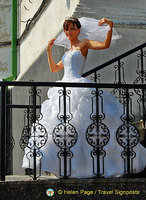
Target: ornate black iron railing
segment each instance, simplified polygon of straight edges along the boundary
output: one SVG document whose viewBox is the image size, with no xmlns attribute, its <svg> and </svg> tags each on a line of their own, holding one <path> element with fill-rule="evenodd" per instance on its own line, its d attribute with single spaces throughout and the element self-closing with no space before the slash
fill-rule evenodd
<svg viewBox="0 0 146 200">
<path fill-rule="evenodd" d="M 137 53 L 137 58 L 138 58 L 136 62 L 137 62 L 137 70 L 135 67 L 136 72 L 138 75 L 138 77 L 132 82 L 132 80 L 131 79 L 131 83 L 141 83 L 144 84 L 146 80 L 146 69 L 144 69 L 144 65 L 145 65 L 144 59 L 146 58 L 146 52 L 144 48 L 146 47 L 146 43 L 144 43 L 132 49 L 108 61 L 103 64 L 100 65 L 96 67 L 91 70 L 90 70 L 82 75 L 84 77 L 91 76 L 91 79 L 95 82 L 100 82 L 101 74 L 98 73 L 98 71 L 100 71 L 105 68 L 110 67 L 111 67 L 111 64 L 116 63 L 118 64 L 114 65 L 115 71 L 114 83 L 122 84 L 128 82 L 125 80 L 125 76 L 124 67 L 123 69 L 124 62 L 120 60 L 124 59 L 129 56 L 135 53 Z M 127 65 L 130 70 L 134 70 L 133 68 L 131 69 L 132 66 Z M 109 80 L 108 79 L 105 81 L 109 83 Z M 136 57 L 135 54 L 134 56 Z M 136 63 L 135 66 L 136 68 Z"/>
<path fill-rule="evenodd" d="M 142 84 L 142 85 L 146 84 L 146 43 L 144 43 L 140 45 L 104 63 L 90 70 L 82 75 L 84 77 L 88 77 L 92 80 L 97 83 L 105 83 L 124 84 L 128 83 L 133 84 Z M 137 101 L 139 108 L 138 107 L 139 112 L 137 116 L 135 117 L 139 118 L 136 120 L 142 120 L 144 129 L 146 129 L 146 109 L 145 111 L 146 103 L 146 91 L 145 89 L 139 90 L 140 89 L 135 89 L 135 94 L 136 94 L 140 97 Z M 118 97 L 120 102 L 124 101 L 123 100 L 124 90 L 120 88 L 115 88 L 110 92 L 114 95 Z M 106 75 L 106 79 L 102 79 L 102 75 L 105 75 L 105 73 L 107 69 L 109 69 Z M 126 65 L 126 61 L 133 60 L 133 62 L 127 62 L 127 67 Z M 129 76 L 126 75 L 129 74 Z"/>
<path fill-rule="evenodd" d="M 1 181 L 5 179 L 7 168 L 7 160 L 12 158 L 12 151 L 16 144 L 12 134 L 7 135 L 8 129 L 7 123 L 8 119 L 8 110 L 18 108 L 25 109 L 24 120 L 24 126 L 22 129 L 22 133 L 19 141 L 21 149 L 25 150 L 26 146 L 29 150 L 27 153 L 27 157 L 29 161 L 33 156 L 33 175 L 29 175 L 35 180 L 41 175 L 41 161 L 43 157 L 40 149 L 46 144 L 48 137 L 47 130 L 41 123 L 42 116 L 40 108 L 41 106 L 41 92 L 40 87 L 59 87 L 58 92 L 59 111 L 57 115 L 58 123 L 54 128 L 52 135 L 53 142 L 60 148 L 56 157 L 58 159 L 59 173 L 61 177 L 68 178 L 71 174 L 72 168 L 71 163 L 73 155 L 72 148 L 76 143 L 78 139 L 78 130 L 73 126 L 72 121 L 73 117 L 71 107 L 71 88 L 90 88 L 91 104 L 91 112 L 89 118 L 91 122 L 86 130 L 85 135 L 87 143 L 92 147 L 91 156 L 92 157 L 93 173 L 96 177 L 103 177 L 105 166 L 104 162 L 106 155 L 107 157 L 105 148 L 110 139 L 110 131 L 108 127 L 104 122 L 105 117 L 103 99 L 103 94 L 106 89 L 110 90 L 118 99 L 123 104 L 123 112 L 121 116 L 121 124 L 118 128 L 117 126 L 116 137 L 117 142 L 123 149 L 121 156 L 124 161 L 124 174 L 129 177 L 133 172 L 133 161 L 136 155 L 134 148 L 138 143 L 140 138 L 139 131 L 135 125 L 136 120 L 142 120 L 143 129 L 146 130 L 146 83 L 145 57 L 146 59 L 144 48 L 146 47 L 146 43 L 119 56 L 100 66 L 84 74 L 83 76 L 91 76 L 91 79 L 95 81 L 95 83 L 72 83 L 54 82 L 56 83 L 48 82 L 0 82 L 1 92 L 1 114 L 0 155 L 0 167 L 1 171 L 0 176 Z M 8 103 L 6 95 L 8 86 L 23 87 L 30 87 L 27 103 L 25 105 Z M 135 69 L 138 76 L 134 80 L 130 81 L 132 84 L 127 83 L 125 79 L 124 64 L 121 60 L 130 55 L 138 52 L 137 57 L 137 65 Z M 114 83 L 101 84 L 99 80 L 102 76 L 96 72 L 115 62 L 119 62 L 114 66 L 115 72 L 115 76 Z M 38 157 L 40 161 L 39 168 L 39 174 L 37 174 L 37 166 L 36 164 Z M 96 103 L 96 107 L 92 105 Z"/>
<path fill-rule="evenodd" d="M 91 113 L 90 118 L 92 121 L 85 134 L 87 142 L 91 145 L 93 149 L 91 154 L 93 161 L 93 174 L 100 178 L 104 173 L 104 157 L 106 156 L 106 152 L 104 148 L 108 142 L 110 137 L 110 133 L 107 125 L 102 122 L 105 116 L 103 110 L 102 95 L 104 88 L 118 89 L 122 89 L 124 92 L 123 114 L 121 117 L 123 124 L 119 127 L 117 127 L 117 141 L 123 149 L 123 151 L 121 155 L 125 163 L 123 167 L 126 175 L 130 175 L 132 172 L 132 162 L 135 157 L 135 153 L 133 149 L 137 144 L 139 140 L 139 130 L 131 123 L 134 121 L 134 117 L 131 113 L 131 98 L 130 91 L 141 90 L 146 90 L 146 85 L 136 84 L 138 85 L 128 84 L 107 84 L 85 83 L 59 83 L 55 83 L 33 82 L 1 82 L 2 102 L 1 133 L 1 146 L 0 150 L 1 166 L 1 180 L 5 180 L 6 166 L 6 122 L 6 110 L 9 108 L 28 108 L 27 117 L 28 123 L 24 127 L 20 141 L 20 143 L 23 149 L 27 146 L 30 150 L 28 154 L 28 159 L 33 156 L 34 160 L 34 170 L 33 179 L 36 180 L 38 176 L 37 175 L 36 158 L 40 157 L 40 161 L 42 157 L 40 150 L 47 140 L 47 133 L 44 126 L 39 123 L 39 118 L 36 114 L 36 109 L 40 109 L 40 105 L 36 105 L 36 100 L 38 93 L 37 87 L 44 86 L 63 87 L 62 91 L 59 90 L 59 92 L 63 98 L 64 110 L 63 114 L 58 113 L 58 117 L 61 122 L 54 128 L 53 135 L 53 139 L 55 143 L 60 149 L 58 153 L 58 163 L 60 163 L 60 176 L 66 178 L 70 176 L 71 172 L 71 159 L 73 156 L 71 149 L 75 144 L 78 138 L 78 134 L 76 130 L 72 125 L 70 121 L 71 121 L 72 115 L 70 110 L 66 108 L 66 103 L 67 99 L 70 95 L 68 88 L 78 87 L 87 88 L 96 88 L 92 92 L 93 96 L 92 100 L 96 98 L 96 105 L 97 105 L 95 114 Z M 6 105 L 6 90 L 7 86 L 25 87 L 28 86 L 32 87 L 33 89 L 30 95 L 29 100 L 32 96 L 32 102 L 27 105 Z M 62 160 L 64 163 L 64 169 L 61 169 L 61 164 Z M 42 134 L 37 134 L 38 129 Z M 67 171 L 68 167 L 70 168 L 69 173 Z M 29 140 L 31 133 L 31 143 Z M 12 141 L 12 149 L 14 145 Z M 41 168 L 41 162 L 40 164 L 40 170 Z M 69 102 L 71 101 L 69 98 Z M 69 111 L 67 114 L 67 110 Z"/>
</svg>

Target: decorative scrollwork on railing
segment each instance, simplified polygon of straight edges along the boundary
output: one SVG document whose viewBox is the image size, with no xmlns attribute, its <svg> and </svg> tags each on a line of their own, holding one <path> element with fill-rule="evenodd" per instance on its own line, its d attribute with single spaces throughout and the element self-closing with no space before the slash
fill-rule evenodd
<svg viewBox="0 0 146 200">
<path fill-rule="evenodd" d="M 60 96 L 59 97 L 59 112 L 57 116 L 58 119 L 62 122 L 65 120 L 70 121 L 73 117 L 71 112 L 71 108 L 70 105 L 71 107 L 70 96 L 69 96 L 71 93 L 70 89 L 69 91 L 68 89 L 64 95 L 64 91 L 60 89 L 58 92 Z M 65 116 L 64 115 L 64 108 L 63 104 L 64 106 L 64 101 L 63 96 L 65 95 L 67 99 L 66 102 L 67 108 Z"/>
<path fill-rule="evenodd" d="M 134 80 L 134 84 L 145 84 L 146 82 L 146 70 L 144 68 L 144 57 L 146 58 L 146 51 L 142 51 L 144 50 L 142 48 L 141 51 L 137 56 L 138 57 L 137 62 L 137 68 L 136 72 L 138 75 L 138 77 Z M 139 106 L 139 115 L 140 119 L 145 119 L 146 114 L 146 110 L 144 102 L 144 100 L 146 96 L 146 90 L 144 89 L 134 89 L 135 92 L 138 96 L 139 97 L 137 101 Z M 145 61 L 146 64 L 146 59 Z"/>
<path fill-rule="evenodd" d="M 120 126 L 117 131 L 117 140 L 121 147 L 122 146 L 124 148 L 128 148 L 127 144 L 128 145 L 129 144 L 130 145 L 129 148 L 133 148 L 138 144 L 139 138 L 139 132 L 138 130 L 134 125 L 130 124 L 124 124 Z"/>
<path fill-rule="evenodd" d="M 146 80 L 146 70 L 144 68 L 144 57 L 146 57 L 146 53 L 144 50 L 144 53 L 141 49 L 141 53 L 140 53 L 136 56 L 138 57 L 137 64 L 137 68 L 136 72 L 138 75 L 138 77 L 134 80 L 134 84 L 138 84 L 139 83 L 144 84 Z M 135 90 L 135 91 L 139 96 L 139 93 L 140 95 L 139 90 Z"/>
<path fill-rule="evenodd" d="M 124 123 L 125 124 L 126 124 L 128 120 L 128 123 L 130 123 L 134 122 L 135 118 L 134 113 L 133 115 L 133 111 L 132 104 L 133 106 L 132 99 L 133 95 L 134 97 L 134 93 L 129 91 L 128 94 L 127 98 L 126 95 L 126 91 L 127 90 L 123 89 L 123 96 L 122 100 L 123 108 L 123 116 L 122 114 L 121 119 Z M 127 112 L 127 108 L 128 106 L 128 110 Z"/>
<path fill-rule="evenodd" d="M 103 96 L 102 98 L 103 91 L 98 91 L 98 92 L 94 90 L 90 93 L 93 95 L 92 100 L 92 112 L 90 116 L 90 117 L 93 122 L 93 123 L 89 125 L 86 131 L 86 139 L 89 145 L 93 147 L 93 150 L 91 151 L 91 155 L 93 159 L 93 174 L 94 174 L 98 177 L 102 176 L 104 173 L 104 158 L 106 155 L 106 153 L 103 148 L 109 141 L 110 137 L 110 133 L 108 128 L 102 121 L 105 117 L 105 115 L 103 111 Z"/>
<path fill-rule="evenodd" d="M 30 163 L 31 163 L 34 158 L 34 160 L 36 159 L 40 161 L 40 163 L 43 156 L 40 150 L 46 143 L 48 138 L 48 134 L 46 129 L 41 122 L 41 121 L 43 117 L 40 110 L 41 100 L 41 96 L 39 95 L 43 92 L 39 89 L 37 91 L 35 87 L 29 90 L 29 95 L 30 93 L 29 100 L 29 104 L 28 109 L 24 111 L 24 126 L 21 137 L 19 142 L 20 146 L 23 150 L 25 150 L 25 148 L 29 149 L 27 153 L 26 152 L 26 157 L 27 157 Z M 37 105 L 39 110 L 37 113 Z M 37 164 L 33 162 L 33 166 Z M 39 165 L 41 166 L 41 162 Z"/>
<path fill-rule="evenodd" d="M 126 81 L 124 79 L 124 69 L 123 65 L 124 67 L 124 62 L 120 62 L 120 61 L 119 59 L 118 63 L 119 64 L 114 66 L 115 70 L 115 79 L 114 83 L 117 84 L 121 83 L 122 84 L 126 83 Z"/>
<path fill-rule="evenodd" d="M 77 132 L 74 126 L 68 123 L 62 123 L 58 125 L 57 125 L 53 131 L 53 133 L 52 135 L 54 143 L 61 149 L 58 153 L 57 155 L 59 159 L 60 163 L 60 176 L 65 176 L 65 173 L 67 177 L 71 174 L 71 158 L 73 157 L 73 153 L 70 150 L 70 148 L 74 146 L 77 140 L 78 136 Z M 65 165 L 64 164 L 64 160 L 66 160 L 66 164 L 67 166 L 64 166 L 64 169 L 67 171 L 68 171 L 67 168 L 69 169 L 69 174 L 67 174 L 67 172 L 64 172 L 61 166 Z M 67 164 L 68 162 L 68 165 Z"/>
<path fill-rule="evenodd" d="M 115 79 L 114 84 L 125 84 L 126 82 L 124 78 L 124 69 L 123 65 L 124 67 L 124 62 L 120 62 L 120 61 L 119 59 L 118 63 L 119 64 L 114 66 L 115 70 Z M 124 90 L 121 88 L 116 88 L 112 90 L 111 93 L 118 98 L 121 103 L 123 102 L 123 100 Z"/>
<path fill-rule="evenodd" d="M 100 73 L 94 72 L 94 76 L 93 74 L 90 78 L 90 80 L 96 83 L 100 83 L 100 79 L 101 75 Z"/>
<path fill-rule="evenodd" d="M 68 123 L 64 124 L 62 123 L 58 125 L 57 125 L 53 131 L 53 139 L 54 143 L 62 149 L 69 148 L 73 147 L 75 144 L 77 140 L 78 136 L 77 132 L 74 126 Z"/>
<path fill-rule="evenodd" d="M 27 126 L 26 124 L 25 129 L 24 127 L 21 135 L 21 138 L 19 142 L 19 144 L 22 150 L 24 151 L 28 144 L 31 134 L 31 129 L 28 124 Z"/>
<path fill-rule="evenodd" d="M 129 174 L 133 172 L 133 160 L 136 156 L 136 154 L 133 149 L 138 143 L 140 138 L 139 132 L 137 128 L 133 125 L 131 124 L 122 124 L 118 129 L 116 134 L 117 142 L 118 142 L 120 146 L 124 148 L 124 150 L 121 154 L 121 155 L 124 160 L 124 168 L 125 174 Z"/>
<path fill-rule="evenodd" d="M 65 90 L 60 89 L 58 92 L 59 94 L 59 112 L 57 116 L 61 123 L 56 126 L 53 131 L 52 136 L 54 142 L 60 149 L 60 150 L 57 155 L 59 159 L 59 164 L 60 170 L 59 172 L 60 176 L 65 177 L 65 178 L 70 176 L 71 174 L 71 158 L 73 157 L 73 153 L 70 150 L 75 144 L 77 142 L 78 136 L 77 132 L 75 128 L 70 122 L 70 121 L 73 117 L 72 113 L 71 112 L 71 101 L 70 96 L 71 92 L 72 91 L 63 89 Z"/>
<path fill-rule="evenodd" d="M 123 104 L 123 114 L 121 117 L 122 122 L 123 120 L 123 124 L 117 129 L 116 134 L 116 138 L 118 143 L 124 150 L 121 154 L 121 156 L 124 160 L 124 168 L 125 174 L 129 175 L 129 174 L 133 172 L 133 160 L 136 156 L 136 154 L 133 149 L 138 143 L 140 137 L 138 129 L 132 124 L 135 120 L 135 116 L 133 115 L 132 106 L 132 98 L 134 94 L 135 93 L 131 92 L 127 89 L 127 91 L 125 88 L 125 92 L 123 98 L 124 99 Z"/>
<path fill-rule="evenodd" d="M 91 124 L 87 129 L 86 134 L 87 141 L 89 145 L 95 148 L 97 147 L 101 148 L 105 146 L 108 142 L 110 137 L 109 129 L 108 128 L 105 124 L 101 123 L 95 123 Z"/>
<path fill-rule="evenodd" d="M 94 121 L 95 122 L 97 121 L 97 117 L 98 115 L 98 120 L 100 120 L 100 121 L 104 119 L 105 117 L 105 115 L 103 111 L 103 96 L 102 98 L 103 91 L 101 90 L 98 91 L 98 93 L 97 95 L 97 92 L 94 90 L 91 91 L 92 99 L 92 111 L 90 117 L 90 119 Z M 98 101 L 99 100 L 98 102 L 96 96 L 98 95 L 99 97 Z M 97 111 L 98 113 L 95 112 Z"/>
<path fill-rule="evenodd" d="M 134 93 L 129 91 L 127 95 L 127 93 L 125 89 L 123 89 L 123 96 L 122 100 L 123 108 L 123 113 L 120 118 L 121 118 L 121 119 L 124 123 L 125 124 L 131 124 L 135 121 L 135 117 L 133 113 L 133 109 L 132 107 L 133 103 L 132 102 L 132 98 L 134 95 Z M 128 107 L 128 111 L 127 109 Z"/>
<path fill-rule="evenodd" d="M 146 80 L 146 70 L 144 70 L 144 64 L 143 66 L 144 62 L 144 57 L 146 57 L 146 51 L 143 51 L 141 48 L 141 53 L 138 53 L 137 56 L 138 57 L 137 64 L 137 68 L 136 72 L 138 75 L 139 76 L 135 79 L 134 83 L 136 84 L 137 83 L 144 83 Z"/>
<path fill-rule="evenodd" d="M 31 148 L 29 149 L 39 148 L 39 149 L 43 147 L 45 144 L 47 140 L 48 136 L 47 132 L 44 126 L 38 122 L 35 122 L 37 123 L 33 123 L 30 127 L 30 125 L 26 125 L 23 130 L 22 135 L 20 141 L 20 145 L 23 150 L 25 150 L 26 147 Z"/>
</svg>

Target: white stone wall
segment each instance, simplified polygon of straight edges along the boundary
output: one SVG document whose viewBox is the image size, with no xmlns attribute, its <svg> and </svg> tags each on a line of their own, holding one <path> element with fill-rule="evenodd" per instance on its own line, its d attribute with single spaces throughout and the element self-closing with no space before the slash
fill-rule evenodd
<svg viewBox="0 0 146 200">
<path fill-rule="evenodd" d="M 65 17 L 70 16 L 72 15 L 76 7 L 79 0 L 50 0 L 50 3 L 47 8 L 42 15 L 39 20 L 35 25 L 27 37 L 23 42 L 21 45 L 20 50 L 20 75 L 18 78 L 19 81 L 23 75 L 29 68 L 33 63 L 41 54 L 47 46 L 47 44 L 50 39 L 55 37 L 62 27 L 63 22 L 65 18 Z M 26 21 L 30 18 L 32 18 L 32 17 L 39 7 L 41 3 L 37 1 L 33 1 L 33 4 L 29 4 L 27 0 L 23 0 L 21 6 L 21 21 Z M 21 23 L 21 33 L 23 32 L 24 28 L 24 23 Z M 25 6 L 26 8 L 23 7 Z"/>
<path fill-rule="evenodd" d="M 0 42 L 4 42 L 12 40 L 11 39 L 11 0 L 0 0 Z M 0 47 L 0 79 L 6 78 L 11 75 L 11 46 L 6 46 L 8 47 Z"/>
</svg>

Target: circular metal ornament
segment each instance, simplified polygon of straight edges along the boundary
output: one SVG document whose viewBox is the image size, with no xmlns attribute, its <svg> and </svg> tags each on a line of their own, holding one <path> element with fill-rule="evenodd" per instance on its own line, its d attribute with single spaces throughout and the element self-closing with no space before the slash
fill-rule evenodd
<svg viewBox="0 0 146 200">
<path fill-rule="evenodd" d="M 122 146 L 124 148 L 128 146 L 130 146 L 132 148 L 136 146 L 138 144 L 140 137 L 138 129 L 133 125 L 131 124 L 124 124 L 120 126 L 117 131 L 116 135 L 117 141 L 121 147 Z"/>
<path fill-rule="evenodd" d="M 68 123 L 61 123 L 57 125 L 53 131 L 53 134 L 52 135 L 54 143 L 59 147 L 64 149 L 65 148 L 70 148 L 75 145 L 75 144 L 77 140 L 78 136 L 77 132 L 75 128 L 72 124 Z"/>
<path fill-rule="evenodd" d="M 40 148 L 42 148 L 44 146 L 48 138 L 48 134 L 44 126 L 41 124 L 37 122 L 35 123 L 33 123 L 31 127 L 27 125 L 27 127 L 26 125 L 22 132 L 22 136 L 20 140 L 20 146 L 24 151 L 25 147 L 27 147 L 31 149 Z"/>
<path fill-rule="evenodd" d="M 86 138 L 89 145 L 93 147 L 104 147 L 108 142 L 110 138 L 110 133 L 108 127 L 104 124 L 100 122 L 101 123 L 96 124 L 98 123 L 94 123 L 90 125 L 89 126 L 86 131 Z"/>
</svg>

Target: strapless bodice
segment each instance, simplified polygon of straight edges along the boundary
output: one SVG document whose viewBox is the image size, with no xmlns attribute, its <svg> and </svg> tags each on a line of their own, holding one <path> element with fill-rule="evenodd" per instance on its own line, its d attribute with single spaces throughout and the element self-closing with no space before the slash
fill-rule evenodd
<svg viewBox="0 0 146 200">
<path fill-rule="evenodd" d="M 82 74 L 85 63 L 85 58 L 82 54 L 80 50 L 70 50 L 66 52 L 62 58 L 62 60 L 64 67 L 64 75 L 63 80 L 67 80 L 75 78 L 80 78 Z"/>
</svg>

